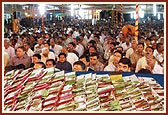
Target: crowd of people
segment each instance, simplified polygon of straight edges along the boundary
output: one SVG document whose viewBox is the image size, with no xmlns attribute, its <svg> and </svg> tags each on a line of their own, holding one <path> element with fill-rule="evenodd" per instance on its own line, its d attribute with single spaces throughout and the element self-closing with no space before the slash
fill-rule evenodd
<svg viewBox="0 0 168 115">
<path fill-rule="evenodd" d="M 32 68 L 36 69 L 41 68 L 48 68 L 53 67 L 57 71 L 65 70 L 66 71 L 118 71 L 137 72 L 141 73 L 164 74 L 164 25 L 162 21 L 141 23 L 139 25 L 139 32 L 138 41 L 134 39 L 136 37 L 130 34 L 124 35 L 121 28 L 105 21 L 98 21 L 94 26 L 90 23 L 77 20 L 71 22 L 55 23 L 51 26 L 50 24 L 46 25 L 43 32 L 40 27 L 31 28 L 21 27 L 17 33 L 12 32 L 8 31 L 4 33 L 4 64 L 5 72 L 15 69 L 23 69 Z"/>
</svg>

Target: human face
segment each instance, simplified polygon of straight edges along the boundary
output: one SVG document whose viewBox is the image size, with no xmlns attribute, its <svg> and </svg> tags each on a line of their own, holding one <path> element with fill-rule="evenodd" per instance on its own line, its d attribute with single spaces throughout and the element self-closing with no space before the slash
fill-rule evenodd
<svg viewBox="0 0 168 115">
<path fill-rule="evenodd" d="M 79 36 L 79 37 L 81 41 L 85 38 L 83 36 Z"/>
<path fill-rule="evenodd" d="M 74 49 L 72 44 L 68 44 L 68 51 L 73 51 Z"/>
<path fill-rule="evenodd" d="M 73 43 L 77 44 L 77 42 L 76 38 L 73 38 L 72 41 Z"/>
<path fill-rule="evenodd" d="M 99 40 L 95 35 L 94 39 L 97 43 Z"/>
<path fill-rule="evenodd" d="M 60 55 L 59 59 L 59 63 L 60 62 L 62 63 L 66 61 L 66 59 L 64 55 Z"/>
<path fill-rule="evenodd" d="M 153 50 L 150 48 L 146 48 L 146 56 L 149 57 L 153 56 Z"/>
<path fill-rule="evenodd" d="M 43 48 L 42 50 L 42 54 L 46 57 L 48 57 L 49 53 L 49 49 L 47 48 Z"/>
<path fill-rule="evenodd" d="M 130 69 L 127 64 L 119 63 L 118 70 L 121 72 L 130 72 Z"/>
<path fill-rule="evenodd" d="M 121 54 L 117 52 L 115 53 L 114 54 L 114 62 L 118 63 L 121 58 Z"/>
<path fill-rule="evenodd" d="M 143 43 L 145 42 L 145 39 L 144 38 L 140 38 L 140 42 Z"/>
<path fill-rule="evenodd" d="M 92 47 L 89 48 L 89 53 L 91 54 L 96 52 L 96 50 Z"/>
<path fill-rule="evenodd" d="M 132 44 L 131 42 L 132 46 L 132 48 L 136 48 L 137 46 L 137 44 L 136 40 L 132 40 Z"/>
<path fill-rule="evenodd" d="M 50 39 L 50 45 L 53 46 L 55 45 L 55 43 L 54 39 Z"/>
<path fill-rule="evenodd" d="M 43 45 L 45 46 L 44 47 L 48 48 L 49 50 L 50 48 L 50 47 L 47 43 Z"/>
<path fill-rule="evenodd" d="M 52 62 L 53 61 L 47 61 L 46 64 L 46 68 L 48 68 L 55 67 Z"/>
<path fill-rule="evenodd" d="M 162 44 L 159 48 L 159 50 L 161 53 L 164 49 L 164 46 Z"/>
<path fill-rule="evenodd" d="M 156 48 L 157 43 L 155 41 L 152 45 L 152 46 L 155 50 Z"/>
<path fill-rule="evenodd" d="M 16 51 L 17 58 L 18 56 L 20 58 L 24 56 L 25 52 L 25 51 L 22 50 L 24 49 L 18 48 Z"/>
<path fill-rule="evenodd" d="M 161 38 L 160 41 L 160 43 L 164 43 L 164 38 Z"/>
<path fill-rule="evenodd" d="M 29 45 L 25 43 L 24 45 L 23 45 L 26 50 L 27 52 L 30 47 Z"/>
<path fill-rule="evenodd" d="M 34 55 L 32 61 L 33 59 L 33 63 L 39 62 L 41 60 L 39 59 L 35 56 Z"/>
<path fill-rule="evenodd" d="M 141 44 L 139 44 L 138 47 L 138 52 L 141 53 L 144 49 L 143 45 Z"/>
<path fill-rule="evenodd" d="M 81 58 L 80 61 L 81 61 L 87 66 L 88 66 L 88 62 L 87 62 L 86 58 Z"/>
<path fill-rule="evenodd" d="M 146 40 L 146 44 L 147 46 L 151 45 L 151 42 L 148 40 Z"/>
<path fill-rule="evenodd" d="M 146 60 L 148 65 L 150 66 L 154 66 L 155 62 L 155 59 L 151 56 L 152 57 L 148 57 Z"/>
<path fill-rule="evenodd" d="M 123 34 L 121 33 L 119 33 L 119 38 L 123 38 Z"/>
<path fill-rule="evenodd" d="M 38 40 L 38 44 L 41 45 L 43 44 L 43 38 L 39 38 Z"/>
<path fill-rule="evenodd" d="M 61 52 L 66 54 L 67 55 L 68 54 L 68 50 L 66 48 L 62 48 L 61 51 Z"/>
<path fill-rule="evenodd" d="M 87 33 L 86 35 L 88 39 L 90 38 L 90 34 Z"/>
<path fill-rule="evenodd" d="M 95 65 L 98 61 L 98 60 L 97 56 L 91 56 L 90 59 L 90 63 L 91 65 Z"/>
<path fill-rule="evenodd" d="M 50 36 L 47 34 L 45 34 L 45 38 L 49 38 Z"/>
<path fill-rule="evenodd" d="M 130 42 L 130 38 L 128 37 L 126 37 L 125 41 L 126 39 L 126 43 L 129 43 Z"/>
<path fill-rule="evenodd" d="M 40 64 L 35 64 L 33 68 L 36 69 L 42 68 L 42 65 Z"/>
<path fill-rule="evenodd" d="M 124 50 L 120 47 L 118 47 L 117 50 L 122 52 Z"/>
<path fill-rule="evenodd" d="M 113 44 L 110 44 L 110 50 L 113 51 L 114 51 L 115 47 Z"/>
<path fill-rule="evenodd" d="M 76 65 L 73 66 L 73 71 L 84 71 L 81 66 L 76 64 Z"/>
<path fill-rule="evenodd" d="M 34 42 L 35 41 L 34 37 L 30 36 L 30 41 Z"/>
<path fill-rule="evenodd" d="M 7 48 L 9 47 L 9 42 L 6 40 L 4 40 L 4 47 Z"/>
<path fill-rule="evenodd" d="M 94 45 L 92 43 L 88 43 L 87 47 L 89 48 Z"/>
<path fill-rule="evenodd" d="M 28 41 L 27 38 L 23 38 L 22 42 L 25 43 Z"/>
<path fill-rule="evenodd" d="M 60 38 L 58 38 L 57 41 L 58 44 L 62 44 L 63 42 L 64 41 Z"/>
</svg>

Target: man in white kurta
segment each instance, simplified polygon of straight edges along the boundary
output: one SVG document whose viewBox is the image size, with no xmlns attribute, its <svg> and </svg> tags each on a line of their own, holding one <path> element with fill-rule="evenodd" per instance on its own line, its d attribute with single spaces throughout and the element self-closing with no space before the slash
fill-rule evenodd
<svg viewBox="0 0 168 115">
<path fill-rule="evenodd" d="M 46 63 L 46 60 L 49 59 L 54 59 L 55 61 L 55 56 L 53 52 L 49 52 L 49 49 L 45 47 L 43 48 L 42 49 L 42 53 L 40 54 L 41 56 L 41 61 L 44 63 Z"/>
</svg>

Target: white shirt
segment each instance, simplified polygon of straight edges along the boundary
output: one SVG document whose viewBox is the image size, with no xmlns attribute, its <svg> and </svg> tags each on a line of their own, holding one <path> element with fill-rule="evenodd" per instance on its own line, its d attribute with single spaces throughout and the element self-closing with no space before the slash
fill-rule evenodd
<svg viewBox="0 0 168 115">
<path fill-rule="evenodd" d="M 85 39 L 87 43 L 91 40 L 94 38 L 90 36 L 90 38 L 87 38 L 86 34 L 84 37 L 84 39 Z"/>
<path fill-rule="evenodd" d="M 34 52 L 29 48 L 27 52 L 26 52 L 28 56 L 32 57 L 34 54 Z"/>
<path fill-rule="evenodd" d="M 160 66 L 157 61 L 156 61 L 155 65 L 152 71 L 153 74 L 163 74 L 163 67 Z"/>
<path fill-rule="evenodd" d="M 13 47 L 9 46 L 6 50 L 6 48 L 4 48 L 5 52 L 7 52 L 9 56 L 10 59 L 15 56 L 15 49 Z"/>
<path fill-rule="evenodd" d="M 75 37 L 79 36 L 79 32 L 78 31 L 74 31 L 72 35 L 72 38 L 77 38 Z"/>
<path fill-rule="evenodd" d="M 131 43 L 130 42 L 128 47 L 126 44 L 126 42 L 122 43 L 121 46 L 122 46 L 124 51 L 125 51 L 129 48 L 131 47 Z"/>
<path fill-rule="evenodd" d="M 55 56 L 53 52 L 49 52 L 48 57 L 45 57 L 41 52 L 40 56 L 41 54 L 41 61 L 45 64 L 47 59 L 54 59 L 55 61 Z"/>
<path fill-rule="evenodd" d="M 66 58 L 69 63 L 71 63 L 72 67 L 73 65 L 73 63 L 79 60 L 79 59 L 76 54 L 72 53 L 73 52 L 68 52 L 68 54 Z"/>
<path fill-rule="evenodd" d="M 155 49 L 153 54 L 156 59 L 161 62 L 163 61 L 163 59 L 162 54 L 158 54 L 160 53 Z"/>
<path fill-rule="evenodd" d="M 55 55 L 57 58 L 59 54 L 60 54 L 63 47 L 59 45 L 55 44 L 54 48 L 52 48 L 50 45 L 50 49 L 53 49 L 54 50 L 55 54 Z"/>
<path fill-rule="evenodd" d="M 146 69 L 147 64 L 148 66 L 145 55 L 144 57 L 140 58 L 137 63 L 136 67 L 135 72 L 137 72 L 142 69 Z"/>
<path fill-rule="evenodd" d="M 104 71 L 116 71 L 116 67 L 112 64 L 107 65 L 104 69 Z"/>
<path fill-rule="evenodd" d="M 40 54 L 42 52 L 42 48 L 45 47 L 43 45 L 39 46 L 39 44 L 36 44 L 34 47 L 34 52 L 35 54 L 38 53 Z"/>
<path fill-rule="evenodd" d="M 75 49 L 79 54 L 79 57 L 83 55 L 84 51 L 84 49 L 83 45 L 79 44 L 78 44 Z"/>
<path fill-rule="evenodd" d="M 104 42 L 104 40 L 106 36 L 100 36 L 99 35 L 101 44 L 105 43 Z"/>
<path fill-rule="evenodd" d="M 131 54 L 134 52 L 133 48 L 129 48 L 126 52 L 126 57 L 130 59 Z"/>
<path fill-rule="evenodd" d="M 68 46 L 69 43 L 72 42 L 72 37 L 68 37 L 64 42 L 65 46 Z"/>
</svg>

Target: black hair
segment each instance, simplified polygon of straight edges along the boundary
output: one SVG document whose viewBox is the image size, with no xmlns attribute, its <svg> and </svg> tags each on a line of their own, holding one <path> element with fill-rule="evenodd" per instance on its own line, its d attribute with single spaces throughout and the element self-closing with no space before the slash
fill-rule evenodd
<svg viewBox="0 0 168 115">
<path fill-rule="evenodd" d="M 90 43 L 94 45 L 96 44 L 96 41 L 95 40 L 91 40 L 87 43 Z"/>
<path fill-rule="evenodd" d="M 50 43 L 46 41 L 42 44 L 48 44 L 50 47 Z"/>
<path fill-rule="evenodd" d="M 80 36 L 84 37 L 86 35 L 83 33 L 81 33 Z"/>
<path fill-rule="evenodd" d="M 16 48 L 19 49 L 23 49 L 21 50 L 26 51 L 24 46 L 20 46 Z"/>
<path fill-rule="evenodd" d="M 96 51 L 97 53 L 97 47 L 93 46 L 90 46 L 89 49 L 92 48 L 94 48 Z"/>
<path fill-rule="evenodd" d="M 93 36 L 99 39 L 101 38 L 97 35 Z"/>
<path fill-rule="evenodd" d="M 84 71 L 86 69 L 86 65 L 81 61 L 77 61 L 75 62 L 74 62 L 73 66 L 76 65 L 80 65 Z"/>
<path fill-rule="evenodd" d="M 52 65 L 56 65 L 56 63 L 54 59 L 48 59 L 47 58 L 46 63 L 50 61 L 54 64 Z"/>
<path fill-rule="evenodd" d="M 38 57 L 36 58 L 41 59 L 41 55 L 39 54 L 34 54 L 33 57 Z"/>
<path fill-rule="evenodd" d="M 160 48 L 161 45 L 163 45 L 163 43 L 157 43 L 156 48 L 156 49 Z"/>
<path fill-rule="evenodd" d="M 142 68 L 142 69 L 139 70 L 138 73 L 145 74 L 151 74 L 152 72 L 150 70 Z"/>
<path fill-rule="evenodd" d="M 45 69 L 46 67 L 44 63 L 42 62 L 37 62 L 34 64 L 39 64 L 43 66 L 41 67 Z"/>
<path fill-rule="evenodd" d="M 138 45 L 142 45 L 144 48 L 144 43 L 140 42 L 139 41 Z"/>
<path fill-rule="evenodd" d="M 152 40 L 150 39 L 152 38 L 148 37 L 146 38 L 146 42 L 147 40 L 150 41 Z"/>
<path fill-rule="evenodd" d="M 91 57 L 96 56 L 98 59 L 99 57 L 98 53 L 93 53 L 89 56 Z"/>
<path fill-rule="evenodd" d="M 111 42 L 110 44 L 116 46 L 116 43 L 115 42 Z"/>
<path fill-rule="evenodd" d="M 15 66 L 15 69 L 26 69 L 26 68 L 24 64 L 19 64 Z"/>
<path fill-rule="evenodd" d="M 67 34 L 63 34 L 67 37 L 69 35 Z M 63 37 L 58 37 L 61 38 Z"/>
<path fill-rule="evenodd" d="M 11 65 L 5 67 L 5 72 L 7 72 L 15 69 L 15 66 Z"/>
<path fill-rule="evenodd" d="M 148 48 L 152 49 L 152 52 L 154 52 L 154 48 L 151 46 L 147 46 L 146 49 Z"/>
<path fill-rule="evenodd" d="M 25 44 L 26 44 L 30 46 L 31 45 L 29 41 L 28 40 Z"/>
<path fill-rule="evenodd" d="M 115 49 L 120 48 L 122 49 L 123 52 L 123 47 L 121 46 L 119 46 Z"/>
<path fill-rule="evenodd" d="M 67 56 L 65 53 L 61 53 L 58 55 L 59 59 L 61 55 L 64 55 L 65 59 Z"/>
<path fill-rule="evenodd" d="M 87 55 L 84 54 L 78 58 L 80 59 L 85 58 L 88 63 L 89 61 L 89 57 Z"/>
<path fill-rule="evenodd" d="M 120 53 L 121 55 L 121 59 L 123 57 L 123 53 L 121 51 L 117 50 L 113 53 L 115 54 L 116 53 Z"/>
<path fill-rule="evenodd" d="M 70 44 L 74 47 L 77 45 L 73 42 L 68 43 Z"/>
<path fill-rule="evenodd" d="M 129 68 L 130 66 L 131 68 L 131 62 L 129 58 L 123 57 L 125 58 L 121 58 L 118 63 L 120 63 L 127 64 Z"/>
<path fill-rule="evenodd" d="M 61 37 L 58 37 L 58 39 L 65 40 Z"/>
</svg>

